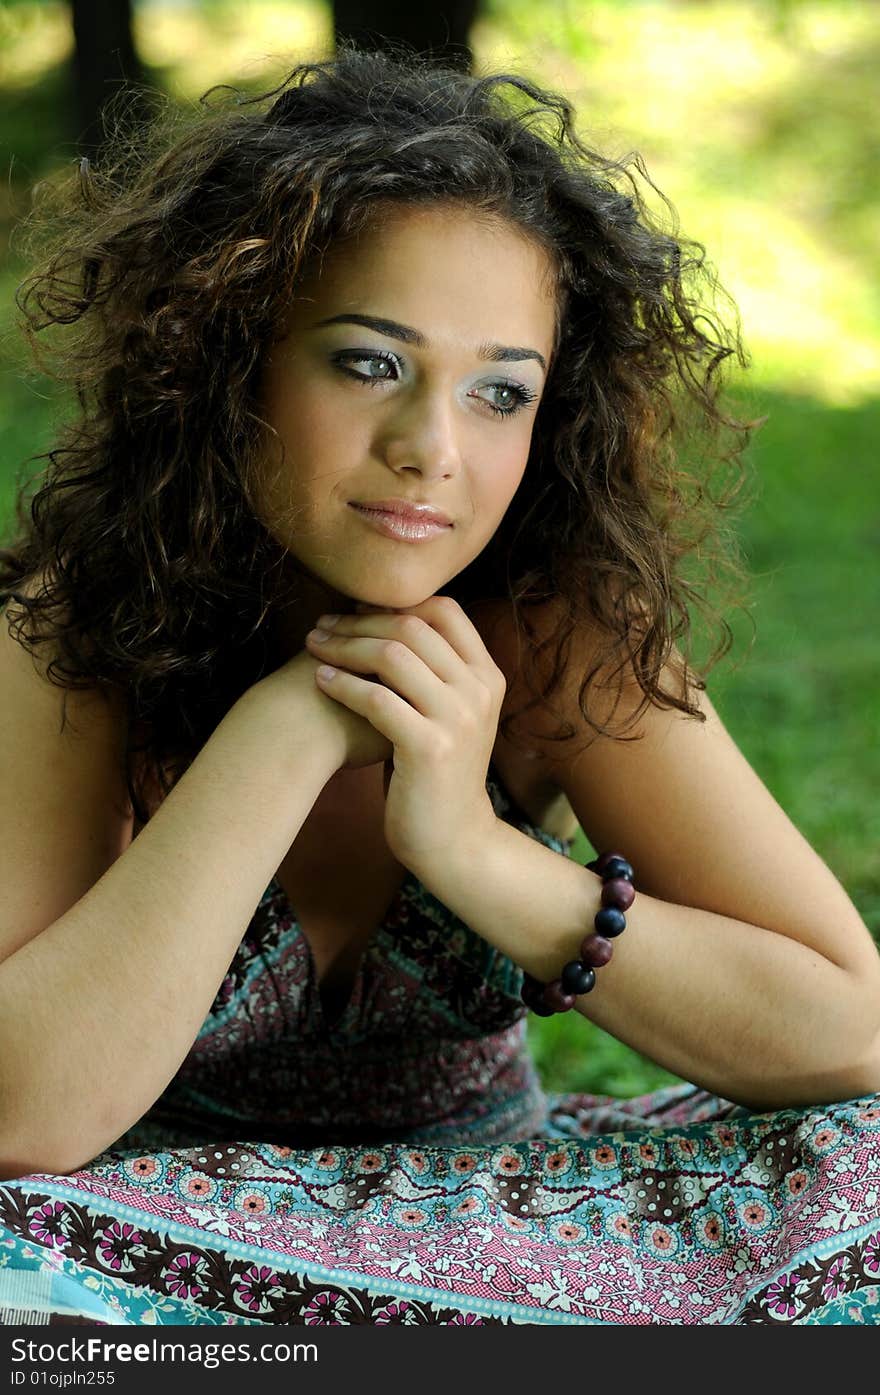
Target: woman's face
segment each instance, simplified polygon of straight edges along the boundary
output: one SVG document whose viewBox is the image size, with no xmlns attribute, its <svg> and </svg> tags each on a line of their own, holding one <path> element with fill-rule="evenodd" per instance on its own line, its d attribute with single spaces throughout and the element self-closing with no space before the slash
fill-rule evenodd
<svg viewBox="0 0 880 1395">
<path fill-rule="evenodd" d="M 286 326 L 286 337 L 272 348 L 263 383 L 263 410 L 275 432 L 260 473 L 260 513 L 275 538 L 334 596 L 395 609 L 416 605 L 436 593 L 481 552 L 497 528 L 521 480 L 552 347 L 555 315 L 552 270 L 545 252 L 506 222 L 485 222 L 466 210 L 436 206 L 395 209 L 352 242 L 337 246 L 302 284 Z M 411 528 L 367 507 L 396 501 L 429 505 L 449 519 L 443 526 Z"/>
</svg>

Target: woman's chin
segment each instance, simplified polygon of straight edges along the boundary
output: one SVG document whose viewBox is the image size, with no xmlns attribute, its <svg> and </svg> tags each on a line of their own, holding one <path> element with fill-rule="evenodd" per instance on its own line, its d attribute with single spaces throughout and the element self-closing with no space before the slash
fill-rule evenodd
<svg viewBox="0 0 880 1395">
<path fill-rule="evenodd" d="M 372 610 L 403 610 L 415 608 L 437 593 L 433 591 L 426 593 L 422 590 L 409 593 L 398 590 L 384 592 L 369 591 L 365 588 L 364 592 L 352 597 L 352 607 L 359 606 L 366 607 Z"/>
</svg>

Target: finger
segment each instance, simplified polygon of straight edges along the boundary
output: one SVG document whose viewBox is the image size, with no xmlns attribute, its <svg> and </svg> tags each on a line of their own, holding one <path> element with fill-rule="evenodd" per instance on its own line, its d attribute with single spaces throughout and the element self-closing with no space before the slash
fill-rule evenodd
<svg viewBox="0 0 880 1395">
<path fill-rule="evenodd" d="M 425 618 L 409 613 L 378 612 L 370 615 L 356 616 L 343 615 L 338 618 L 330 631 L 333 637 L 370 637 L 388 641 L 398 640 L 418 655 L 425 665 L 444 682 L 460 686 L 465 680 L 463 660 L 442 634 L 431 626 Z M 314 632 L 310 632 L 307 641 L 310 647 L 315 642 L 311 637 Z M 312 647 L 311 652 L 318 654 L 318 649 Z M 318 628 L 323 628 L 319 619 Z"/>
<path fill-rule="evenodd" d="M 316 640 L 312 632 L 306 638 L 307 647 L 314 657 L 347 671 L 362 674 L 373 674 L 408 702 L 422 715 L 436 719 L 449 714 L 454 685 L 446 683 L 414 650 L 401 640 L 389 637 L 339 635 L 334 631 L 323 641 Z M 462 669 L 461 661 L 455 658 L 455 663 Z"/>
<path fill-rule="evenodd" d="M 456 687 L 467 700 L 476 699 L 483 705 L 488 693 L 490 704 L 497 705 L 503 703 L 507 688 L 505 676 L 490 654 L 479 631 L 460 606 L 451 597 L 433 596 L 416 606 L 398 612 L 377 610 L 369 614 L 337 616 L 335 628 L 344 633 L 378 632 L 401 636 L 449 684 Z M 450 660 L 448 664 L 431 638 L 433 633 L 445 640 Z M 422 620 L 425 629 L 420 633 L 412 628 L 413 620 Z M 455 656 L 459 666 L 457 671 L 450 656 Z M 363 612 L 367 607 L 357 606 Z"/>
<path fill-rule="evenodd" d="M 494 668 L 494 663 L 477 629 L 461 607 L 452 597 L 435 595 L 402 613 L 415 615 L 423 619 L 440 634 L 467 665 L 477 673 L 484 674 Z"/>
<path fill-rule="evenodd" d="M 448 596 L 433 596 L 415 606 L 399 610 L 370 607 L 362 603 L 356 603 L 357 616 L 345 615 L 336 618 L 336 628 L 345 633 L 363 633 L 368 631 L 359 622 L 359 617 L 366 617 L 370 632 L 376 633 L 375 624 L 385 618 L 411 615 L 421 619 L 433 630 L 444 638 L 452 651 L 471 669 L 492 684 L 501 676 L 487 648 L 479 631 L 458 603 Z M 384 627 L 381 632 L 386 634 L 398 632 Z M 430 662 L 425 649 L 420 649 L 421 654 Z M 346 622 L 352 622 L 352 629 L 345 629 Z"/>
<path fill-rule="evenodd" d="M 320 665 L 315 671 L 315 680 L 321 691 L 352 711 L 362 716 L 397 749 L 415 745 L 424 727 L 424 718 L 402 697 L 383 684 L 370 681 L 331 665 Z"/>
<path fill-rule="evenodd" d="M 462 660 L 469 682 L 469 694 L 483 705 L 488 702 L 493 713 L 503 704 L 507 689 L 507 679 L 485 645 L 482 635 L 462 608 L 452 597 L 434 596 L 407 612 L 426 620 L 432 629 L 443 636 L 450 647 Z"/>
</svg>

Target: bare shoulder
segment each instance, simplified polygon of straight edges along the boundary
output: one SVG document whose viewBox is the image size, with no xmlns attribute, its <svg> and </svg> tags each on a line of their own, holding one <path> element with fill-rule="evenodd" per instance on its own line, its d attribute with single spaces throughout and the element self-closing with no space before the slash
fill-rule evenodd
<svg viewBox="0 0 880 1395">
<path fill-rule="evenodd" d="M 123 704 L 96 691 L 66 691 L 47 678 L 47 659 L 41 652 L 35 658 L 11 632 L 8 613 L 0 611 L 0 786 L 4 791 L 0 810 L 0 962 L 55 921 L 87 892 L 130 842 L 132 821 L 123 772 L 128 719 Z"/>
</svg>

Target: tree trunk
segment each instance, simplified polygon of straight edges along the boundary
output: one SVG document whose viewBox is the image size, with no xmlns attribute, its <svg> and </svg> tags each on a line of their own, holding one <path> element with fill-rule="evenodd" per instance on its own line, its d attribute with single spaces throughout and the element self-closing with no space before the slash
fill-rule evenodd
<svg viewBox="0 0 880 1395">
<path fill-rule="evenodd" d="M 442 0 L 437 4 L 427 4 L 414 0 L 386 0 L 380 5 L 366 3 L 362 0 L 333 0 L 334 32 L 337 43 L 342 39 L 352 40 L 361 49 L 387 49 L 394 43 L 404 42 L 437 62 L 470 70 L 473 57 L 468 40 L 470 29 L 478 9 L 479 0 Z"/>
<path fill-rule="evenodd" d="M 117 95 L 125 82 L 144 83 L 144 72 L 134 44 L 132 25 L 132 0 L 71 0 L 75 48 L 73 66 L 74 94 L 74 127 L 77 147 L 81 154 L 94 155 L 103 138 L 100 116 L 104 103 Z M 143 111 L 145 104 L 143 98 L 136 98 L 133 113 Z"/>
</svg>

